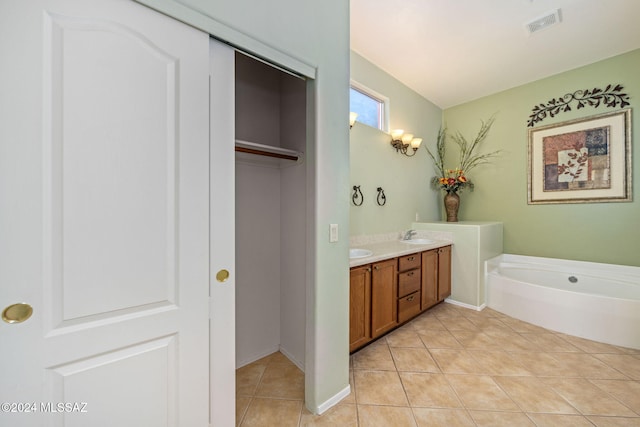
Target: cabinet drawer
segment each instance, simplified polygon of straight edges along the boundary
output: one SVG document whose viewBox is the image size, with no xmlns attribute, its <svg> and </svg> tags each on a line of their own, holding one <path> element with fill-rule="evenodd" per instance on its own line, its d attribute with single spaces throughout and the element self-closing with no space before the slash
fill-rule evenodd
<svg viewBox="0 0 640 427">
<path fill-rule="evenodd" d="M 399 266 L 398 271 L 405 271 L 414 269 L 420 267 L 421 263 L 421 257 L 419 253 L 413 254 L 404 256 L 399 258 Z"/>
<path fill-rule="evenodd" d="M 411 294 L 399 299 L 398 302 L 398 322 L 401 323 L 412 318 L 420 313 L 420 292 L 415 292 Z"/>
<path fill-rule="evenodd" d="M 402 297 L 409 294 L 414 292 L 420 290 L 421 283 L 420 276 L 421 278 L 420 269 L 415 269 L 398 274 L 398 296 Z"/>
</svg>

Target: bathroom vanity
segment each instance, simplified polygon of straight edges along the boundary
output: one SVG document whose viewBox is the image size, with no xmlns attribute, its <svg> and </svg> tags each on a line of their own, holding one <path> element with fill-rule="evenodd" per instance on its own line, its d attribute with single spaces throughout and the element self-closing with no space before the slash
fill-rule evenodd
<svg viewBox="0 0 640 427">
<path fill-rule="evenodd" d="M 410 243 L 402 241 L 392 241 L 361 245 L 356 253 L 361 258 L 352 258 L 350 262 L 350 353 L 403 324 L 443 300 L 451 294 L 451 241 L 422 239 L 420 243 Z"/>
</svg>

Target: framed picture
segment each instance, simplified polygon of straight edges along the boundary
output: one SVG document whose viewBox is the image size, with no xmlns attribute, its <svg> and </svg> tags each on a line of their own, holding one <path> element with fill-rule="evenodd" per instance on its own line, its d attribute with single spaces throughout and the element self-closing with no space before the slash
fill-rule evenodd
<svg viewBox="0 0 640 427">
<path fill-rule="evenodd" d="M 632 201 L 631 126 L 631 108 L 618 111 L 531 129 L 529 131 L 529 149 L 528 204 L 615 202 Z"/>
</svg>

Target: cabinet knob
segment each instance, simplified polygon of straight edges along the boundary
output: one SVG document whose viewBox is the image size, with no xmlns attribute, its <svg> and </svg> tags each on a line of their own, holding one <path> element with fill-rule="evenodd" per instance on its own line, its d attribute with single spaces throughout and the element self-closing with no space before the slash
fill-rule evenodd
<svg viewBox="0 0 640 427">
<path fill-rule="evenodd" d="M 374 266 L 375 271 L 376 270 L 380 270 L 380 267 L 378 266 Z"/>
<path fill-rule="evenodd" d="M 413 301 L 415 296 L 411 295 L 413 296 L 408 297 L 407 300 L 408 301 Z"/>
<path fill-rule="evenodd" d="M 414 258 L 416 257 L 412 256 L 407 258 L 409 260 L 407 261 L 412 261 L 416 259 Z"/>
<path fill-rule="evenodd" d="M 366 269 L 367 272 L 371 272 L 372 271 L 370 267 Z"/>
</svg>

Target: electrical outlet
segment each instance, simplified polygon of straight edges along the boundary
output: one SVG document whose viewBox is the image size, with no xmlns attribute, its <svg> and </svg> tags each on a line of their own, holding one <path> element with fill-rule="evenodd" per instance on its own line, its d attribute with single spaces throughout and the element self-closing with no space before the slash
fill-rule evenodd
<svg viewBox="0 0 640 427">
<path fill-rule="evenodd" d="M 330 239 L 329 241 L 333 243 L 338 241 L 338 224 L 330 224 Z"/>
</svg>

